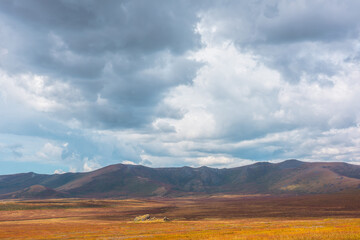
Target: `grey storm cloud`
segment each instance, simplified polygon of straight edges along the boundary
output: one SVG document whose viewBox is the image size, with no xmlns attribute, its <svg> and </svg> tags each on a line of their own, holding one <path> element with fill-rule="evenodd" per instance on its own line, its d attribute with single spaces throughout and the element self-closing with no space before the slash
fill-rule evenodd
<svg viewBox="0 0 360 240">
<path fill-rule="evenodd" d="M 321 45 L 328 50 L 353 51 L 354 49 L 349 50 L 349 41 L 359 39 L 360 17 L 358 13 L 360 6 L 359 1 L 339 1 L 335 0 L 327 1 L 318 0 L 313 2 L 305 1 L 236 1 L 228 1 L 226 5 L 219 3 L 215 9 L 210 10 L 204 20 L 219 27 L 220 37 L 231 39 L 242 49 L 247 49 L 263 56 L 268 65 L 281 71 L 285 79 L 296 83 L 304 72 L 315 75 L 320 74 L 332 75 L 339 69 L 332 62 L 326 61 L 318 56 L 319 52 L 311 48 L 315 45 Z"/>
<path fill-rule="evenodd" d="M 120 162 L 160 166 L 206 165 L 230 167 L 262 160 L 277 160 L 289 158 L 300 158 L 304 160 L 344 161 L 359 162 L 360 110 L 360 74 L 358 67 L 360 57 L 360 3 L 354 0 L 276 1 L 252 1 L 128 0 L 79 0 L 1 0 L 0 8 L 0 164 L 15 164 L 7 169 L 16 169 L 18 161 L 28 166 L 35 163 L 44 171 L 89 171 L 98 167 Z"/>
<path fill-rule="evenodd" d="M 358 10 L 360 6 L 360 2 L 349 0 L 345 1 L 331 0 L 329 1 L 317 0 L 312 2 L 304 1 L 255 1 L 251 2 L 235 1 L 226 1 L 227 4 L 223 3 L 218 3 L 208 10 L 207 20 L 222 25 L 221 31 L 221 35 L 234 39 L 239 43 L 252 45 L 271 44 L 279 44 L 303 41 L 317 41 L 330 42 L 339 39 L 358 38 L 359 19 Z"/>
<path fill-rule="evenodd" d="M 2 1 L 0 5 L 3 39 L 1 44 L 7 53 L 0 66 L 14 73 L 34 72 L 48 76 L 48 85 L 55 79 L 71 86 L 71 94 L 67 94 L 62 90 L 54 91 L 47 97 L 72 107 L 59 115 L 65 118 L 74 117 L 85 123 L 89 127 L 93 126 L 107 128 L 135 127 L 148 123 L 157 110 L 157 106 L 165 90 L 175 85 L 190 83 L 200 65 L 186 57 L 187 52 L 200 47 L 200 38 L 194 31 L 197 19 L 196 10 L 200 4 L 182 1 L 42 1 Z M 102 105 L 98 106 L 96 101 L 100 98 L 104 100 Z"/>
</svg>

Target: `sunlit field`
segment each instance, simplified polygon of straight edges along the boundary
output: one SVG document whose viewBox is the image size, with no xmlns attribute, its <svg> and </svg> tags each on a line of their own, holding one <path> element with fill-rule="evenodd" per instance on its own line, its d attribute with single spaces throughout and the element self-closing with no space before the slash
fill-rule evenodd
<svg viewBox="0 0 360 240">
<path fill-rule="evenodd" d="M 63 199 L 27 201 L 0 201 L 0 239 L 360 239 L 360 207 L 359 194 L 335 194 L 333 195 L 294 196 L 284 196 L 278 197 L 261 195 L 243 196 L 232 196 L 193 197 L 154 199 L 98 200 Z M 144 214 L 149 214 L 158 220 L 153 221 L 133 222 L 134 217 Z M 169 222 L 161 221 L 165 216 L 169 218 Z"/>
</svg>

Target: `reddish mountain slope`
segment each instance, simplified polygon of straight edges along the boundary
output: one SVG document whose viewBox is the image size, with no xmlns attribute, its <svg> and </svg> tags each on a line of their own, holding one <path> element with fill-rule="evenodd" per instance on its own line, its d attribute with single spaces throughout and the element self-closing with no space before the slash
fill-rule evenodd
<svg viewBox="0 0 360 240">
<path fill-rule="evenodd" d="M 329 193 L 360 189 L 360 166 L 343 163 L 307 163 L 295 160 L 288 160 L 281 163 L 274 164 L 263 162 L 241 167 L 228 169 L 217 169 L 205 167 L 195 168 L 186 167 L 178 168 L 150 168 L 138 165 L 125 165 L 121 164 L 113 165 L 88 173 L 73 173 L 49 175 L 30 173 L 0 176 L 0 198 L 18 198 L 65 197 L 138 197 L 161 196 L 175 196 L 191 194 L 238 193 L 270 193 L 274 194 L 289 193 L 300 194 Z M 41 187 L 30 187 L 34 185 L 42 185 L 41 191 L 36 191 Z"/>
</svg>

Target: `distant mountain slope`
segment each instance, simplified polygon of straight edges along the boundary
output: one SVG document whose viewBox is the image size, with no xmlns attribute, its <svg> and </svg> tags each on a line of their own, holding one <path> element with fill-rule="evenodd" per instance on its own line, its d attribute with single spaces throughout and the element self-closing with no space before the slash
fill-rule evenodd
<svg viewBox="0 0 360 240">
<path fill-rule="evenodd" d="M 343 163 L 307 163 L 296 160 L 288 160 L 281 163 L 274 164 L 263 162 L 237 168 L 223 169 L 218 169 L 206 167 L 194 168 L 189 167 L 173 168 L 151 168 L 138 165 L 129 165 L 119 164 L 108 166 L 92 172 L 84 173 L 72 173 L 48 175 L 42 174 L 28 173 L 0 176 L 0 198 L 23 198 L 56 197 L 138 197 L 161 196 L 171 196 L 191 194 L 236 193 L 294 193 L 298 194 L 321 193 L 329 193 L 360 188 L 360 166 Z M 38 191 L 34 192 L 33 185 L 42 185 L 35 187 Z"/>
<path fill-rule="evenodd" d="M 0 195 L 4 198 L 12 199 L 19 198 L 25 198 L 29 199 L 29 198 L 33 199 L 54 198 L 63 198 L 68 197 L 68 193 L 63 193 L 50 188 L 45 187 L 41 185 L 34 185 L 24 189 L 10 193 Z"/>
<path fill-rule="evenodd" d="M 9 175 L 0 175 L 0 194 L 12 192 L 24 189 L 29 187 L 33 185 L 42 185 L 51 188 L 56 188 L 61 186 L 71 181 L 73 181 L 86 175 L 88 173 L 74 173 L 56 174 L 50 175 L 42 174 L 38 174 L 32 172 L 28 173 L 24 173 Z"/>
</svg>

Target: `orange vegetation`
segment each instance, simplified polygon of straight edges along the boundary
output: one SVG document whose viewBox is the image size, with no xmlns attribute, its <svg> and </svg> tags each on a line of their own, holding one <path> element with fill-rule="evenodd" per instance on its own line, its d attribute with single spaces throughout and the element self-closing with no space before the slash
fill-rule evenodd
<svg viewBox="0 0 360 240">
<path fill-rule="evenodd" d="M 21 201 L 6 201 L 0 202 L 0 239 L 165 239 L 305 239 L 360 239 L 360 194 L 346 194 L 300 196 L 266 196 L 262 195 L 242 196 L 222 196 L 155 199 L 103 200 L 57 199 L 53 200 Z M 133 222 L 134 217 L 143 214 L 148 214 L 159 219 L 165 216 L 169 218 L 171 222 Z"/>
</svg>

